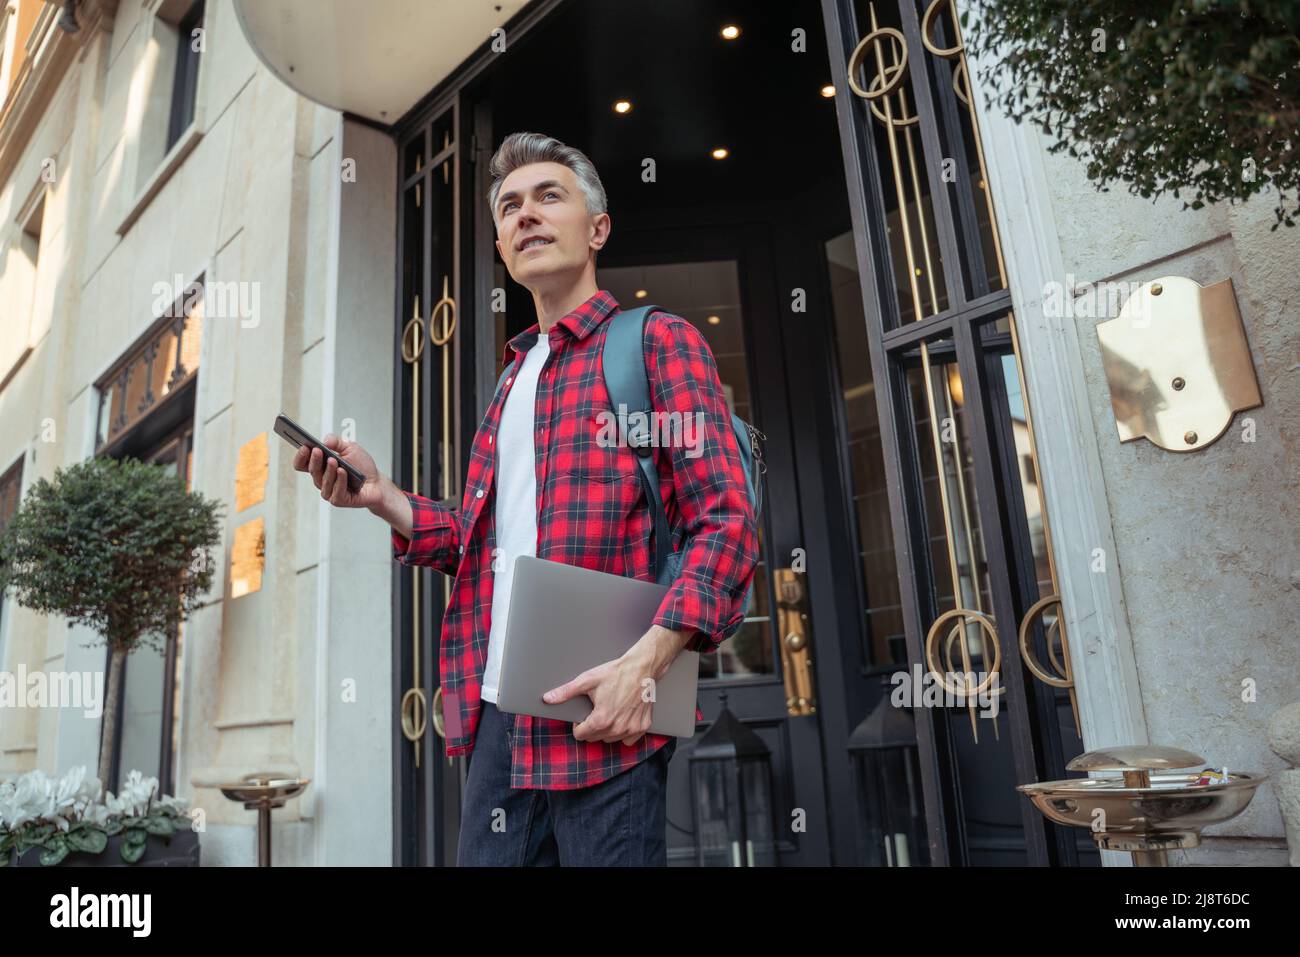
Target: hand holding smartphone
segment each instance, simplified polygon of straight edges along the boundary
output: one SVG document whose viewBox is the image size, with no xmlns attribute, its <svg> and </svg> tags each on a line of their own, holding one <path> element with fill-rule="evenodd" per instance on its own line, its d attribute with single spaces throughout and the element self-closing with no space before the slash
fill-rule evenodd
<svg viewBox="0 0 1300 957">
<path fill-rule="evenodd" d="M 348 489 L 354 493 L 359 491 L 364 483 L 365 477 L 354 467 L 342 459 L 338 451 L 328 448 L 319 440 L 283 414 L 279 414 L 275 422 L 274 431 L 296 448 L 304 446 L 320 449 L 327 460 L 331 459 L 344 469 L 348 477 Z"/>
</svg>

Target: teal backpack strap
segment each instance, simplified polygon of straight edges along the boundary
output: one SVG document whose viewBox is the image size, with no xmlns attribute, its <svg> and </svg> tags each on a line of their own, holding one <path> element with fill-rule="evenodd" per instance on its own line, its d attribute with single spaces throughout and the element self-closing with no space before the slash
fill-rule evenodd
<svg viewBox="0 0 1300 957">
<path fill-rule="evenodd" d="M 670 567 L 671 535 L 660 491 L 659 478 L 654 462 L 650 427 L 653 406 L 643 352 L 644 324 L 652 311 L 662 309 L 655 304 L 617 312 L 610 318 L 602 353 L 604 376 L 613 411 L 621 425 L 627 423 L 627 417 L 639 412 L 644 414 L 626 429 L 628 445 L 636 452 L 639 477 L 646 494 L 653 521 L 655 546 L 651 570 L 659 584 L 670 584 L 676 570 Z"/>
</svg>

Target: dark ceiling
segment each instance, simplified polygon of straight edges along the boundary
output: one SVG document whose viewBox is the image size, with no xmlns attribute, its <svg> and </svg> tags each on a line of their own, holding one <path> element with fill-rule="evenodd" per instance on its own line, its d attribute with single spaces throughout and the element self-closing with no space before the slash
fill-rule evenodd
<svg viewBox="0 0 1300 957">
<path fill-rule="evenodd" d="M 648 203 L 742 202 L 748 196 L 780 200 L 806 189 L 810 177 L 843 176 L 834 102 L 819 92 L 831 80 L 820 8 L 816 0 L 720 2 L 709 0 L 571 0 L 540 29 L 506 52 L 502 66 L 489 72 L 485 88 L 492 104 L 495 144 L 511 131 L 530 130 L 550 134 L 587 152 L 601 172 L 612 210 L 627 212 Z M 647 188 L 640 178 L 644 158 L 655 159 L 658 188 Z M 728 42 L 719 35 L 725 23 L 741 27 L 740 38 Z M 633 102 L 632 112 L 618 116 L 611 107 L 621 97 Z M 804 29 L 806 53 L 792 50 L 795 29 Z M 731 156 L 719 162 L 709 155 L 716 146 L 726 146 Z"/>
</svg>

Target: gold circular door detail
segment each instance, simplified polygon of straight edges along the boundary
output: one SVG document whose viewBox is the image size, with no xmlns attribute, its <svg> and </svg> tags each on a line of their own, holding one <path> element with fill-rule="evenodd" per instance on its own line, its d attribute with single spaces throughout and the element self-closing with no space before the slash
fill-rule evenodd
<svg viewBox="0 0 1300 957">
<path fill-rule="evenodd" d="M 991 619 L 981 612 L 963 608 L 955 608 L 939 616 L 928 630 L 924 651 L 927 667 L 947 691 L 955 696 L 967 697 L 978 695 L 992 685 L 1000 672 L 1001 652 L 995 627 Z M 984 633 L 988 635 L 993 645 L 993 660 L 984 679 L 972 687 L 968 676 L 966 688 L 959 688 L 949 682 L 949 672 L 968 673 L 968 668 L 957 669 L 953 667 L 951 648 L 957 639 L 964 637 L 964 623 L 974 621 Z M 960 619 L 949 630 L 944 638 L 944 655 L 947 667 L 941 670 L 937 659 L 938 643 L 943 625 L 951 619 Z M 998 687 L 992 693 L 1002 693 L 1005 689 Z"/>
<path fill-rule="evenodd" d="M 403 696 L 400 709 L 403 735 L 410 741 L 415 742 L 421 739 L 427 727 L 427 709 L 425 696 L 423 690 L 419 688 L 409 688 Z"/>
<path fill-rule="evenodd" d="M 455 301 L 449 296 L 445 294 L 436 303 L 430 316 L 429 336 L 434 345 L 441 346 L 446 344 L 451 339 L 457 324 Z"/>
<path fill-rule="evenodd" d="M 446 736 L 445 731 L 445 719 L 443 709 L 443 692 L 440 685 L 435 691 L 433 701 L 433 723 L 435 731 L 439 736 L 445 740 Z"/>
<path fill-rule="evenodd" d="M 418 361 L 424 348 L 424 321 L 417 316 L 408 321 L 403 330 L 401 340 L 401 346 L 403 358 L 406 363 L 412 364 Z"/>
<path fill-rule="evenodd" d="M 964 44 L 959 38 L 955 46 L 945 49 L 937 47 L 931 39 L 931 35 L 934 18 L 942 7 L 949 4 L 952 0 L 933 0 L 923 16 L 921 24 L 921 36 L 923 44 L 930 53 L 945 59 L 951 59 L 960 55 L 964 48 Z"/>
<path fill-rule="evenodd" d="M 881 27 L 873 31 L 863 38 L 855 48 L 849 60 L 847 73 L 849 86 L 855 94 L 869 101 L 874 100 L 891 92 L 900 85 L 905 75 L 908 53 L 905 38 L 899 30 L 889 27 Z M 881 37 L 887 37 L 897 44 L 901 51 L 898 63 L 891 67 L 884 67 L 882 73 L 878 73 L 876 79 L 880 81 L 878 87 L 874 80 L 868 89 L 863 89 L 858 83 L 856 77 L 869 44 L 878 42 Z"/>
<path fill-rule="evenodd" d="M 1053 640 L 1053 631 L 1061 634 L 1061 620 L 1063 613 L 1060 596 L 1053 594 L 1040 599 L 1026 613 L 1019 628 L 1019 644 L 1022 657 L 1026 665 L 1038 679 L 1052 686 L 1064 688 L 1072 687 L 1074 683 L 1066 664 L 1057 655 Z M 1029 647 L 1029 637 L 1030 627 L 1035 618 L 1042 614 L 1053 605 L 1058 606 L 1058 613 L 1054 622 L 1046 628 L 1046 637 L 1049 656 L 1060 677 L 1048 673 L 1034 658 Z"/>
</svg>

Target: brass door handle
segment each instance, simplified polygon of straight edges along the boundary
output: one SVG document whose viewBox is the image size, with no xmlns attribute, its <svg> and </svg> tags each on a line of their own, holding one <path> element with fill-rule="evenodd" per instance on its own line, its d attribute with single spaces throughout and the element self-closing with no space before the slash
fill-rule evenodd
<svg viewBox="0 0 1300 957">
<path fill-rule="evenodd" d="M 777 622 L 782 636 L 780 650 L 788 713 L 793 716 L 810 715 L 816 713 L 816 702 L 811 655 L 811 640 L 806 603 L 806 590 L 802 573 L 789 568 L 779 568 L 774 571 Z"/>
<path fill-rule="evenodd" d="M 966 608 L 958 607 L 941 614 L 932 624 L 927 634 L 924 647 L 925 661 L 931 675 L 948 693 L 965 702 L 971 724 L 973 739 L 978 744 L 977 699 L 984 694 L 995 695 L 1006 693 L 1006 688 L 1000 682 L 1001 648 L 994 620 L 984 613 Z M 979 634 L 981 662 L 987 662 L 983 678 L 976 684 L 970 656 L 969 640 L 972 634 Z M 960 648 L 960 664 L 953 660 L 953 646 Z M 951 620 L 957 621 L 945 633 L 942 627 Z M 988 661 L 988 643 L 992 644 L 992 661 Z M 977 626 L 978 632 L 968 633 L 969 625 Z M 943 656 L 942 667 L 938 657 L 941 651 Z"/>
<path fill-rule="evenodd" d="M 402 699 L 400 708 L 402 729 L 404 735 L 409 741 L 418 742 L 425 732 L 427 725 L 427 713 L 425 695 L 422 688 L 415 687 L 407 689 Z"/>
<path fill-rule="evenodd" d="M 440 685 L 434 692 L 432 712 L 433 712 L 433 724 L 435 732 L 442 738 L 446 740 L 445 727 L 445 719 L 443 709 L 443 693 Z"/>
</svg>

